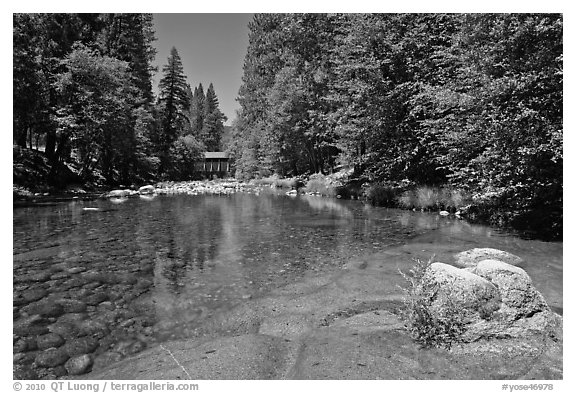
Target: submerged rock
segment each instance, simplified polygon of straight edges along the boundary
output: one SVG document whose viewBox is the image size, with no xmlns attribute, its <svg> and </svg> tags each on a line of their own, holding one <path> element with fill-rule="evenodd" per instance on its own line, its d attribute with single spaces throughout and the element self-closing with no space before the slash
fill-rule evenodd
<svg viewBox="0 0 576 393">
<path fill-rule="evenodd" d="M 64 366 L 69 375 L 80 375 L 89 372 L 93 364 L 93 357 L 87 353 L 82 355 L 71 358 L 66 362 Z"/>
<path fill-rule="evenodd" d="M 44 350 L 50 348 L 54 348 L 59 347 L 64 344 L 65 340 L 59 335 L 55 333 L 48 333 L 37 338 L 37 349 Z"/>
<path fill-rule="evenodd" d="M 50 368 L 63 364 L 69 359 L 69 355 L 61 348 L 51 348 L 39 353 L 36 357 L 35 362 L 39 367 Z"/>
<path fill-rule="evenodd" d="M 81 337 L 77 339 L 70 340 L 62 347 L 70 357 L 90 353 L 95 351 L 99 344 L 95 338 L 89 337 Z"/>
<path fill-rule="evenodd" d="M 46 300 L 44 300 L 29 304 L 23 309 L 26 313 L 30 315 L 37 314 L 46 317 L 58 317 L 64 313 L 63 307 L 59 304 L 51 302 Z"/>
<path fill-rule="evenodd" d="M 502 261 L 514 266 L 519 265 L 524 261 L 521 258 L 513 254 L 503 251 L 491 248 L 476 248 L 461 252 L 455 255 L 455 261 L 456 265 L 466 268 L 471 267 L 475 267 L 480 261 L 489 259 Z"/>
<path fill-rule="evenodd" d="M 79 300 L 73 299 L 68 299 L 62 298 L 64 299 L 58 299 L 56 302 L 61 305 L 66 313 L 81 313 L 85 311 L 86 311 L 87 305 L 83 302 Z"/>
</svg>

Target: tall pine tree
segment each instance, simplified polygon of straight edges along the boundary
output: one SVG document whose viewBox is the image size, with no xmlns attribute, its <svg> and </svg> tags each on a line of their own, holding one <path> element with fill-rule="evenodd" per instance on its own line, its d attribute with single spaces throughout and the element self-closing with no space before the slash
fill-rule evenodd
<svg viewBox="0 0 576 393">
<path fill-rule="evenodd" d="M 101 47 L 104 54 L 128 62 L 134 83 L 138 88 L 142 95 L 144 102 L 151 103 L 153 96 L 152 91 L 151 76 L 155 69 L 152 65 L 156 52 L 152 44 L 155 39 L 151 14 L 105 14 L 102 18 L 105 22 L 105 26 L 101 40 Z"/>
<path fill-rule="evenodd" d="M 204 120 L 202 130 L 202 139 L 208 151 L 221 151 L 221 141 L 224 128 L 224 122 L 228 118 L 219 110 L 219 103 L 212 83 L 211 82 L 206 93 L 204 108 Z"/>
<path fill-rule="evenodd" d="M 192 133 L 195 137 L 200 138 L 202 134 L 203 127 L 205 115 L 205 102 L 206 98 L 204 92 L 201 82 L 198 87 L 195 87 L 192 99 L 191 106 L 191 117 Z"/>
<path fill-rule="evenodd" d="M 188 121 L 183 113 L 189 108 L 190 104 L 187 92 L 187 87 L 186 78 L 183 72 L 183 66 L 177 50 L 174 46 L 168 58 L 168 63 L 162 68 L 163 76 L 159 83 L 159 103 L 161 114 L 161 127 L 157 142 L 159 151 L 160 161 L 160 172 L 165 171 L 168 165 L 170 148 L 176 140 L 184 127 L 184 122 Z"/>
</svg>

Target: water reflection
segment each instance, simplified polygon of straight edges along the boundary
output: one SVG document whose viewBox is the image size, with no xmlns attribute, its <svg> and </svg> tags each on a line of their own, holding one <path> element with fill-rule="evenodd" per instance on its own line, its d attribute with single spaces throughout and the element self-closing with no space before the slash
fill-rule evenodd
<svg viewBox="0 0 576 393">
<path fill-rule="evenodd" d="M 433 254 L 448 261 L 455 252 L 474 247 L 495 247 L 514 253 L 525 259 L 525 268 L 553 307 L 562 308 L 562 245 L 523 240 L 483 226 L 472 225 L 463 220 L 426 213 L 376 208 L 356 202 L 308 196 L 263 195 L 237 194 L 230 196 L 171 196 L 151 198 L 131 198 L 119 204 L 106 200 L 69 202 L 46 206 L 15 209 L 13 217 L 14 323 L 19 326 L 30 314 L 30 307 L 39 301 L 33 294 L 48 294 L 49 300 L 72 299 L 85 303 L 84 311 L 74 313 L 74 317 L 105 324 L 106 330 L 96 357 L 104 360 L 111 353 L 125 355 L 119 343 L 135 339 L 150 345 L 157 341 L 188 336 L 215 314 L 247 299 L 265 294 L 269 290 L 297 280 L 305 274 L 337 269 L 353 258 L 375 258 L 393 264 L 409 264 L 412 257 L 428 258 Z M 72 312 L 64 310 L 62 316 L 40 319 L 41 326 L 59 323 Z M 22 340 L 35 333 L 21 329 Z M 23 352 L 35 357 L 37 349 Z"/>
</svg>

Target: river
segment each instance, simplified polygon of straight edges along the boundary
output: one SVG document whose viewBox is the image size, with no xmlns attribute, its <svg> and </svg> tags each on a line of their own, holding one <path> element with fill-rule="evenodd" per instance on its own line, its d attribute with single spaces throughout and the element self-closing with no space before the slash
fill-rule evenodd
<svg viewBox="0 0 576 393">
<path fill-rule="evenodd" d="M 13 313 L 15 330 L 14 349 L 15 375 L 27 379 L 60 377 L 66 374 L 62 358 L 44 369 L 32 365 L 49 343 L 76 353 L 91 352 L 96 369 L 168 340 L 195 337 L 207 321 L 241 303 L 264 296 L 272 289 L 296 282 L 305 276 L 326 274 L 355 261 L 378 258 L 396 270 L 409 270 L 414 258 L 429 258 L 450 263 L 455 253 L 476 247 L 492 247 L 513 253 L 524 259 L 523 267 L 554 310 L 562 314 L 563 244 L 521 239 L 511 233 L 436 214 L 371 207 L 360 202 L 310 196 L 290 196 L 272 193 L 266 194 L 237 193 L 229 196 L 167 196 L 130 198 L 121 203 L 104 200 L 62 202 L 40 206 L 14 208 L 13 214 Z"/>
</svg>

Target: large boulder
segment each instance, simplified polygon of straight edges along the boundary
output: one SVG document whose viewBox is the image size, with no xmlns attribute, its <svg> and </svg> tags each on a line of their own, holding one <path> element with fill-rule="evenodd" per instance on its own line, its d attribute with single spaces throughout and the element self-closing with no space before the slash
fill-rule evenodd
<svg viewBox="0 0 576 393">
<path fill-rule="evenodd" d="M 513 254 L 503 251 L 491 248 L 475 248 L 473 249 L 461 252 L 455 255 L 455 265 L 466 268 L 475 267 L 480 261 L 489 259 L 494 260 L 499 260 L 515 266 L 520 265 L 523 261 L 521 258 Z"/>
<path fill-rule="evenodd" d="M 503 306 L 501 312 L 506 315 L 509 320 L 516 320 L 522 317 L 529 317 L 538 312 L 550 310 L 541 293 L 536 290 L 529 275 L 523 269 L 498 260 L 487 259 L 479 262 L 472 272 L 477 275 L 486 279 L 496 286 L 501 294 Z"/>
<path fill-rule="evenodd" d="M 433 291 L 432 296 L 432 308 L 437 312 L 441 313 L 446 307 L 457 308 L 465 315 L 469 317 L 473 320 L 488 318 L 492 313 L 500 308 L 501 299 L 498 289 L 490 282 L 484 278 L 465 270 L 446 264 L 437 262 L 430 265 L 425 274 L 422 280 L 420 289 L 424 291 Z"/>
<path fill-rule="evenodd" d="M 441 323 L 442 318 L 463 326 L 460 340 L 464 342 L 474 342 L 480 339 L 503 338 L 520 338 L 547 332 L 551 323 L 557 316 L 551 311 L 543 297 L 535 288 L 528 274 L 523 269 L 498 260 L 486 259 L 478 262 L 475 267 L 462 269 L 442 263 L 432 263 L 423 276 L 416 293 L 428 300 L 428 308 L 431 316 L 438 318 L 437 323 Z"/>
</svg>

